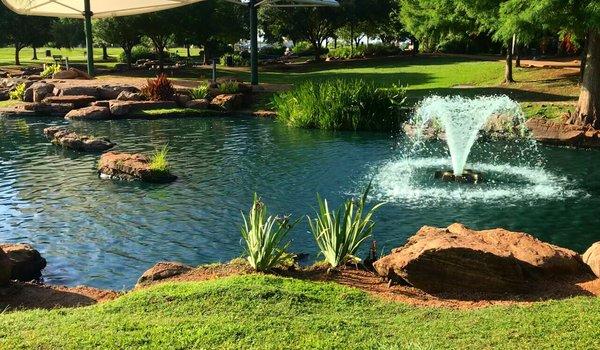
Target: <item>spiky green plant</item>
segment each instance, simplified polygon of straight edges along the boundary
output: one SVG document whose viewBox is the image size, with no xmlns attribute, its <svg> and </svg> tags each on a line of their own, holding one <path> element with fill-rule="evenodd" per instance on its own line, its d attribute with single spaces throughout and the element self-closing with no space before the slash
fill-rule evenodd
<svg viewBox="0 0 600 350">
<path fill-rule="evenodd" d="M 228 80 L 221 83 L 220 82 L 219 88 L 222 93 L 227 94 L 234 94 L 239 92 L 239 83 L 235 81 L 231 80 Z"/>
<path fill-rule="evenodd" d="M 150 156 L 150 162 L 149 166 L 150 170 L 157 172 L 168 172 L 170 167 L 167 157 L 168 157 L 169 149 L 168 145 L 164 145 L 163 147 L 155 149 L 154 153 Z"/>
<path fill-rule="evenodd" d="M 59 72 L 62 70 L 61 66 L 57 63 L 52 64 L 46 65 L 44 69 L 40 74 L 41 77 L 44 78 L 52 77 L 54 74 Z"/>
<path fill-rule="evenodd" d="M 204 99 L 207 97 L 209 90 L 209 86 L 210 85 L 205 82 L 201 82 L 195 89 L 190 90 L 190 96 L 194 99 Z"/>
<path fill-rule="evenodd" d="M 288 216 L 278 217 L 268 216 L 268 209 L 255 192 L 252 206 L 247 217 L 242 213 L 244 224 L 241 229 L 241 234 L 245 244 L 245 249 L 248 261 L 253 268 L 258 271 L 267 271 L 279 265 L 284 265 L 292 256 L 286 252 L 290 242 L 283 243 L 285 239 L 295 223 L 290 223 Z"/>
<path fill-rule="evenodd" d="M 333 269 L 351 262 L 357 263 L 361 261 L 356 255 L 357 250 L 364 241 L 372 235 L 374 224 L 372 217 L 376 210 L 380 208 L 383 203 L 376 204 L 369 210 L 365 212 L 366 201 L 371 185 L 369 185 L 359 200 L 351 199 L 348 200 L 335 210 L 330 210 L 327 200 L 317 195 L 317 199 L 319 207 L 316 218 L 312 219 L 308 217 L 309 226 L 324 258 L 329 265 Z"/>
<path fill-rule="evenodd" d="M 23 83 L 16 85 L 15 89 L 9 92 L 9 98 L 12 100 L 16 100 L 23 101 L 24 99 L 26 87 L 27 86 Z"/>
</svg>

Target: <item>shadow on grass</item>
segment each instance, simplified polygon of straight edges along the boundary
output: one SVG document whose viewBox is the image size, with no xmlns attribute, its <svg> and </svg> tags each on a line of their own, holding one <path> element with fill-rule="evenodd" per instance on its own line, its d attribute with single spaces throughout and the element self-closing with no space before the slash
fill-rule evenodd
<svg viewBox="0 0 600 350">
<path fill-rule="evenodd" d="M 455 88 L 443 88 L 423 89 L 409 90 L 408 95 L 409 99 L 420 99 L 426 96 L 432 95 L 451 96 L 459 95 L 466 97 L 506 95 L 515 100 L 521 102 L 549 102 L 572 101 L 576 101 L 576 97 L 565 95 L 560 95 L 549 93 L 518 89 L 519 88 L 496 86 L 498 87 L 477 87 Z"/>
</svg>

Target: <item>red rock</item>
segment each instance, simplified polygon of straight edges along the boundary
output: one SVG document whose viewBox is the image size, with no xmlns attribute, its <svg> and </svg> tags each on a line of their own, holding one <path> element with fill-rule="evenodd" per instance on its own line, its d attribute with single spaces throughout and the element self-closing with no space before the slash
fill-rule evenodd
<svg viewBox="0 0 600 350">
<path fill-rule="evenodd" d="M 138 92 L 122 91 L 116 98 L 116 100 L 123 101 L 142 101 L 146 100 L 146 98 L 142 93 Z"/>
<path fill-rule="evenodd" d="M 102 98 L 101 93 L 98 87 L 94 86 L 65 86 L 61 87 L 55 87 L 54 91 L 54 95 L 61 96 L 82 96 L 80 95 L 89 96 L 93 96 L 99 99 Z"/>
<path fill-rule="evenodd" d="M 260 110 L 258 111 L 254 111 L 252 114 L 257 117 L 264 118 L 271 118 L 273 119 L 277 117 L 277 112 L 273 111 L 265 110 Z"/>
<path fill-rule="evenodd" d="M 43 82 L 36 82 L 29 87 L 25 92 L 24 101 L 29 102 L 41 102 L 44 98 L 53 94 L 54 86 L 55 85 Z"/>
<path fill-rule="evenodd" d="M 133 180 L 140 180 L 148 182 L 163 183 L 174 181 L 177 177 L 168 172 L 155 171 L 150 168 L 150 158 L 142 154 L 132 154 L 113 152 L 109 152 L 102 155 L 98 164 L 98 170 L 101 178 L 124 180 L 130 181 Z"/>
<path fill-rule="evenodd" d="M 99 98 L 103 99 L 108 100 L 118 99 L 118 96 L 124 92 L 133 93 L 139 93 L 140 91 L 138 88 L 130 85 L 118 84 L 114 85 L 103 85 L 98 88 Z"/>
<path fill-rule="evenodd" d="M 244 95 L 239 93 L 237 94 L 222 94 L 218 95 L 212 99 L 211 104 L 215 108 L 227 111 L 233 111 L 237 110 L 241 108 L 244 102 Z"/>
<path fill-rule="evenodd" d="M 86 135 L 80 135 L 74 132 L 72 132 L 63 127 L 50 127 L 45 129 L 44 130 L 44 134 L 56 145 L 80 151 L 88 151 L 95 152 L 104 151 L 114 147 L 116 145 L 106 138 L 95 137 Z"/>
<path fill-rule="evenodd" d="M 596 276 L 600 278 L 600 242 L 596 242 L 586 251 L 582 257 L 584 262 L 589 266 Z"/>
<path fill-rule="evenodd" d="M 65 119 L 74 120 L 99 120 L 108 119 L 110 116 L 110 111 L 108 107 L 94 106 L 89 106 L 91 107 L 86 107 L 72 110 L 66 114 Z"/>
<path fill-rule="evenodd" d="M 42 257 L 38 251 L 28 244 L 7 244 L 0 244 L 0 249 L 4 251 L 10 260 L 12 266 L 11 279 L 22 281 L 38 280 L 41 276 L 41 272 L 46 266 L 46 260 Z"/>
<path fill-rule="evenodd" d="M 62 95 L 60 96 L 53 96 L 45 98 L 44 101 L 46 103 L 68 103 L 72 104 L 76 108 L 80 108 L 88 106 L 97 99 L 93 96 L 81 95 Z"/>
<path fill-rule="evenodd" d="M 143 273 L 141 277 L 137 280 L 136 288 L 139 287 L 150 284 L 154 282 L 170 278 L 176 276 L 184 274 L 194 269 L 190 266 L 176 262 L 159 262 L 149 269 Z"/>
<path fill-rule="evenodd" d="M 6 286 L 9 282 L 11 278 L 12 268 L 12 264 L 7 254 L 1 249 L 0 250 L 0 286 Z"/>
<path fill-rule="evenodd" d="M 589 275 L 589 270 L 578 254 L 570 250 L 542 242 L 527 234 L 499 229 L 476 231 L 467 228 L 460 224 L 454 224 L 445 229 L 425 226 L 414 236 L 410 238 L 405 246 L 393 250 L 391 254 L 382 258 L 373 264 L 379 275 L 398 281 L 403 281 L 427 292 L 463 292 L 467 291 L 500 293 L 505 292 L 530 292 L 535 282 L 550 278 Z"/>
<path fill-rule="evenodd" d="M 534 139 L 540 142 L 549 144 L 573 146 L 578 147 L 600 147 L 600 139 L 599 137 L 600 131 L 581 126 L 564 123 L 564 120 L 560 122 L 551 121 L 544 118 L 532 118 L 527 121 L 525 125 L 531 132 Z"/>
<path fill-rule="evenodd" d="M 69 68 L 68 70 L 64 70 L 56 73 L 51 77 L 54 79 L 82 79 L 89 80 L 93 78 L 85 72 L 75 68 Z"/>
<path fill-rule="evenodd" d="M 197 100 L 192 100 L 186 103 L 186 108 L 203 110 L 208 108 L 210 106 L 210 102 L 206 99 L 195 99 Z"/>
<path fill-rule="evenodd" d="M 177 104 L 173 101 L 110 101 L 110 111 L 112 116 L 122 117 L 132 113 L 138 112 L 144 110 L 175 108 Z"/>
</svg>

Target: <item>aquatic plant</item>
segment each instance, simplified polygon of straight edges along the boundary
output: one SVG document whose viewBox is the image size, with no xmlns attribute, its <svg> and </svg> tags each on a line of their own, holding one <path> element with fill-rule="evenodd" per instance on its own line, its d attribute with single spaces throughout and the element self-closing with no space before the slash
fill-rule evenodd
<svg viewBox="0 0 600 350">
<path fill-rule="evenodd" d="M 311 81 L 302 84 L 292 90 L 275 95 L 272 101 L 272 106 L 278 111 L 278 120 L 289 126 L 296 127 L 333 130 L 353 130 L 394 131 L 399 130 L 404 119 L 405 89 L 399 85 L 395 84 L 386 88 L 378 86 L 371 82 L 366 82 L 362 80 L 351 80 L 339 79 L 320 82 Z"/>
<path fill-rule="evenodd" d="M 16 85 L 15 89 L 9 92 L 9 98 L 12 100 L 19 100 L 23 102 L 26 89 L 26 85 L 23 83 Z"/>
<path fill-rule="evenodd" d="M 196 88 L 190 90 L 190 96 L 194 99 L 205 99 L 207 96 L 210 88 L 209 84 L 205 82 L 201 82 Z"/>
<path fill-rule="evenodd" d="M 169 151 L 168 145 L 164 145 L 163 147 L 155 149 L 154 153 L 151 155 L 150 160 L 149 167 L 151 171 L 158 172 L 162 172 L 160 173 L 169 172 L 170 165 L 167 158 Z"/>
<path fill-rule="evenodd" d="M 158 101 L 168 101 L 173 100 L 174 95 L 175 91 L 171 82 L 165 74 L 160 74 L 154 79 L 147 79 L 147 85 L 142 88 L 142 92 L 149 100 Z"/>
<path fill-rule="evenodd" d="M 375 212 L 384 204 L 382 203 L 377 204 L 369 210 L 365 212 L 366 200 L 371 187 L 371 183 L 367 188 L 359 200 L 349 199 L 335 210 L 330 210 L 327 200 L 317 195 L 317 199 L 319 208 L 315 219 L 308 217 L 309 226 L 323 256 L 332 269 L 352 262 L 357 263 L 361 261 L 356 255 L 357 250 L 364 241 L 372 235 L 374 224 L 372 217 Z"/>
<path fill-rule="evenodd" d="M 267 271 L 278 265 L 284 265 L 293 258 L 290 254 L 285 252 L 289 245 L 289 242 L 283 243 L 289 232 L 296 223 L 290 223 L 288 216 L 280 217 L 267 216 L 268 212 L 267 208 L 255 192 L 252 206 L 247 217 L 242 213 L 244 224 L 241 229 L 241 234 L 245 244 L 245 249 L 248 261 L 253 268 L 258 271 Z"/>
<path fill-rule="evenodd" d="M 62 69 L 60 65 L 56 63 L 54 64 L 46 65 L 44 69 L 40 74 L 41 77 L 44 78 L 52 77 L 54 74 L 60 72 Z"/>
</svg>

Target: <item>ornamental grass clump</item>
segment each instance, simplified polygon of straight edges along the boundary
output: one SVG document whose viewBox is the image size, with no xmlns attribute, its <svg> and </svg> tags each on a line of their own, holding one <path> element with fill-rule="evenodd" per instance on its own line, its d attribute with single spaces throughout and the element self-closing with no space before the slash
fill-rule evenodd
<svg viewBox="0 0 600 350">
<path fill-rule="evenodd" d="M 405 120 L 405 88 L 395 84 L 386 88 L 378 86 L 371 82 L 366 82 L 362 80 L 353 80 L 340 79 L 320 82 L 305 82 L 294 89 L 274 96 L 272 104 L 278 113 L 278 120 L 287 125 L 293 127 L 333 130 L 398 131 Z"/>
<path fill-rule="evenodd" d="M 26 85 L 23 83 L 16 85 L 15 89 L 9 92 L 9 98 L 12 100 L 16 100 L 23 101 L 24 99 L 26 89 Z"/>
<path fill-rule="evenodd" d="M 290 243 L 284 241 L 295 223 L 290 223 L 288 216 L 280 217 L 267 216 L 268 212 L 266 205 L 260 199 L 255 193 L 252 206 L 247 217 L 242 213 L 244 224 L 241 229 L 241 234 L 245 244 L 245 249 L 249 263 L 256 271 L 268 271 L 277 266 L 286 266 L 293 256 L 285 251 Z"/>
<path fill-rule="evenodd" d="M 190 91 L 190 95 L 194 100 L 203 99 L 207 98 L 209 91 L 210 87 L 208 83 L 204 82 L 202 82 L 195 88 L 191 90 Z"/>
<path fill-rule="evenodd" d="M 230 80 L 220 83 L 219 88 L 220 91 L 225 94 L 234 94 L 239 92 L 239 83 L 235 81 L 231 80 Z"/>
<path fill-rule="evenodd" d="M 142 88 L 142 92 L 149 100 L 156 101 L 171 101 L 174 97 L 175 91 L 171 82 L 165 74 L 160 74 L 154 79 L 147 79 L 147 85 Z"/>
<path fill-rule="evenodd" d="M 40 74 L 41 77 L 44 78 L 52 77 L 55 74 L 61 71 L 62 69 L 60 65 L 56 63 L 54 64 L 46 65 L 44 69 Z"/>
<path fill-rule="evenodd" d="M 356 253 L 362 243 L 372 235 L 374 224 L 372 217 L 375 212 L 380 208 L 383 203 L 377 204 L 369 210 L 365 211 L 366 202 L 367 196 L 371 186 L 369 185 L 362 196 L 359 200 L 351 199 L 347 200 L 343 205 L 334 210 L 330 210 L 327 200 L 323 199 L 317 194 L 317 199 L 319 207 L 316 218 L 308 218 L 310 228 L 323 256 L 332 270 L 350 263 L 358 263 L 362 260 L 356 256 Z"/>
<path fill-rule="evenodd" d="M 155 149 L 154 153 L 150 157 L 149 169 L 154 172 L 159 173 L 169 173 L 170 167 L 167 157 L 168 157 L 169 149 L 167 145 L 164 145 L 163 147 Z"/>
</svg>

